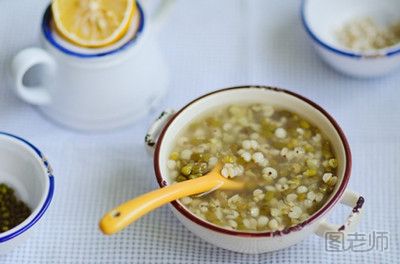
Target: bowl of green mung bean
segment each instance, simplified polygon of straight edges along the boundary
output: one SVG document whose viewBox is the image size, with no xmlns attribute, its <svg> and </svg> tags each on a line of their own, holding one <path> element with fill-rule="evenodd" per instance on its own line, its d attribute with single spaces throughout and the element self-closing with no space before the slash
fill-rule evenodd
<svg viewBox="0 0 400 264">
<path fill-rule="evenodd" d="M 0 254 L 5 254 L 25 241 L 36 228 L 38 224 L 50 205 L 54 191 L 54 179 L 51 168 L 47 160 L 40 150 L 27 141 L 17 136 L 4 132 L 0 132 Z"/>
<path fill-rule="evenodd" d="M 312 233 L 322 236 L 328 232 L 345 233 L 355 227 L 359 219 L 364 199 L 363 197 L 347 189 L 351 167 L 351 153 L 345 135 L 336 122 L 325 110 L 307 98 L 287 90 L 265 86 L 243 86 L 219 90 L 195 99 L 178 111 L 166 110 L 154 123 L 146 136 L 146 143 L 154 152 L 154 165 L 157 181 L 161 187 L 204 176 L 218 164 L 222 164 L 221 175 L 234 181 L 244 182 L 246 187 L 242 190 L 229 191 L 216 189 L 206 193 L 185 197 L 171 203 L 173 211 L 179 220 L 191 231 L 205 240 L 217 246 L 234 251 L 246 253 L 260 253 L 282 249 L 299 242 Z M 340 202 L 353 208 L 345 224 L 338 226 L 328 223 L 323 220 L 334 206 Z"/>
</svg>

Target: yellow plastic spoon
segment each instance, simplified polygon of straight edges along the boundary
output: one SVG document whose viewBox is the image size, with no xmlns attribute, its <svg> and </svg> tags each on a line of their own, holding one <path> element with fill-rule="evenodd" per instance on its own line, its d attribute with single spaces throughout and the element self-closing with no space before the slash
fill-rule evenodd
<svg viewBox="0 0 400 264">
<path fill-rule="evenodd" d="M 191 195 L 206 192 L 215 189 L 236 190 L 244 188 L 244 183 L 229 180 L 220 174 L 222 164 L 218 163 L 209 173 L 201 177 L 177 183 L 149 192 L 120 205 L 104 215 L 99 224 L 101 230 L 104 234 L 111 235 L 123 229 L 144 215 L 157 208 L 174 200 Z"/>
</svg>

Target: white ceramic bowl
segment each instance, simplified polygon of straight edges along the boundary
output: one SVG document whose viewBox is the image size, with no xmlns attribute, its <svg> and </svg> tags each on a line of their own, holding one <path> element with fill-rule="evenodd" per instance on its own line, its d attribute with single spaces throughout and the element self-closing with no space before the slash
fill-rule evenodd
<svg viewBox="0 0 400 264">
<path fill-rule="evenodd" d="M 26 240 L 36 227 L 38 222 L 46 211 L 52 199 L 54 191 L 54 178 L 52 174 L 51 168 L 48 162 L 41 152 L 32 144 L 21 138 L 4 132 L 0 132 L 0 182 L 5 183 L 14 189 L 17 197 L 24 201 L 31 209 L 32 213 L 27 219 L 17 226 L 3 233 L 0 233 L 0 254 L 5 254 Z"/>
<path fill-rule="evenodd" d="M 343 132 L 331 116 L 319 106 L 307 99 L 297 94 L 285 90 L 262 86 L 246 86 L 225 89 L 216 91 L 198 98 L 191 102 L 176 113 L 170 110 L 163 112 L 149 130 L 145 140 L 151 150 L 155 147 L 154 158 L 154 166 L 157 180 L 161 188 L 171 183 L 168 173 L 167 161 L 176 139 L 177 134 L 191 121 L 203 113 L 224 105 L 239 103 L 265 103 L 301 114 L 317 125 L 333 144 L 334 151 L 339 160 L 338 174 L 339 180 L 337 185 L 326 204 L 306 221 L 300 224 L 282 231 L 270 232 L 247 232 L 230 230 L 210 223 L 194 215 L 178 201 L 171 202 L 173 211 L 179 220 L 191 231 L 203 239 L 219 247 L 234 251 L 246 253 L 259 253 L 277 250 L 288 247 L 302 240 L 312 233 L 322 236 L 328 232 L 349 232 L 358 222 L 364 198 L 346 189 L 347 184 L 349 180 L 351 168 L 351 156 L 349 147 Z M 342 225 L 329 224 L 324 220 L 326 216 L 339 201 L 353 208 L 347 221 Z"/>
<path fill-rule="evenodd" d="M 376 77 L 384 75 L 396 69 L 400 64 L 400 45 L 396 45 L 388 48 L 372 52 L 357 52 L 344 48 L 337 40 L 335 36 L 335 31 L 348 21 L 358 17 L 370 17 L 380 24 L 386 25 L 400 20 L 400 1 L 394 0 L 303 0 L 301 11 L 303 26 L 310 37 L 318 53 L 324 61 L 338 71 L 351 76 L 358 77 Z"/>
</svg>

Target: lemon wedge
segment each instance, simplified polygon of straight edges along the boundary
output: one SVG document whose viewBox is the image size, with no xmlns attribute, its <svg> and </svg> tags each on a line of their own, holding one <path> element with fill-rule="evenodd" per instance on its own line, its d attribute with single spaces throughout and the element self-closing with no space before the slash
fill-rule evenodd
<svg viewBox="0 0 400 264">
<path fill-rule="evenodd" d="M 137 8 L 135 0 L 53 0 L 52 5 L 52 9 L 53 17 L 57 31 L 68 40 L 80 46 L 95 48 L 109 45 L 119 40 L 127 32 L 132 18 L 137 13 Z"/>
</svg>

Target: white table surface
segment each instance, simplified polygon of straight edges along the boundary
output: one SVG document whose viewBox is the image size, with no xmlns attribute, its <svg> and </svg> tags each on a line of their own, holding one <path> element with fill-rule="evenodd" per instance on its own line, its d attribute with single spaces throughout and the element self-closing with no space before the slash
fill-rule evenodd
<svg viewBox="0 0 400 264">
<path fill-rule="evenodd" d="M 55 197 L 45 220 L 36 234 L 25 244 L 8 255 L 0 256 L 0 263 L 232 263 L 399 263 L 400 179 L 400 103 L 400 72 L 382 79 L 358 80 L 339 75 L 322 63 L 313 50 L 300 22 L 299 15 L 299 3 L 294 1 L 264 1 L 226 0 L 178 1 L 164 30 L 158 38 L 170 66 L 172 78 L 168 96 L 157 110 L 130 127 L 114 132 L 98 135 L 91 135 L 65 130 L 45 120 L 35 109 L 19 100 L 12 92 L 8 72 L 9 60 L 19 49 L 37 44 L 41 15 L 49 0 L 0 0 L 0 130 L 20 135 L 37 145 L 48 157 L 55 171 L 56 181 Z M 238 254 L 217 248 L 193 235 L 178 222 L 167 206 L 145 217 L 119 234 L 111 237 L 102 236 L 97 227 L 98 219 L 106 210 L 127 199 L 156 187 L 151 160 L 146 154 L 143 142 L 145 131 L 157 114 L 167 106 L 177 109 L 190 100 L 208 91 L 241 84 L 265 84 L 287 88 L 305 95 L 325 107 L 339 122 L 347 135 L 353 152 L 353 170 L 349 186 L 366 197 L 365 215 L 357 231 L 369 234 L 372 230 L 389 232 L 390 238 L 389 251 L 327 253 L 324 249 L 324 240 L 313 236 L 287 250 L 257 255 Z M 331 220 L 340 224 L 350 210 L 340 206 L 332 212 Z"/>
</svg>

